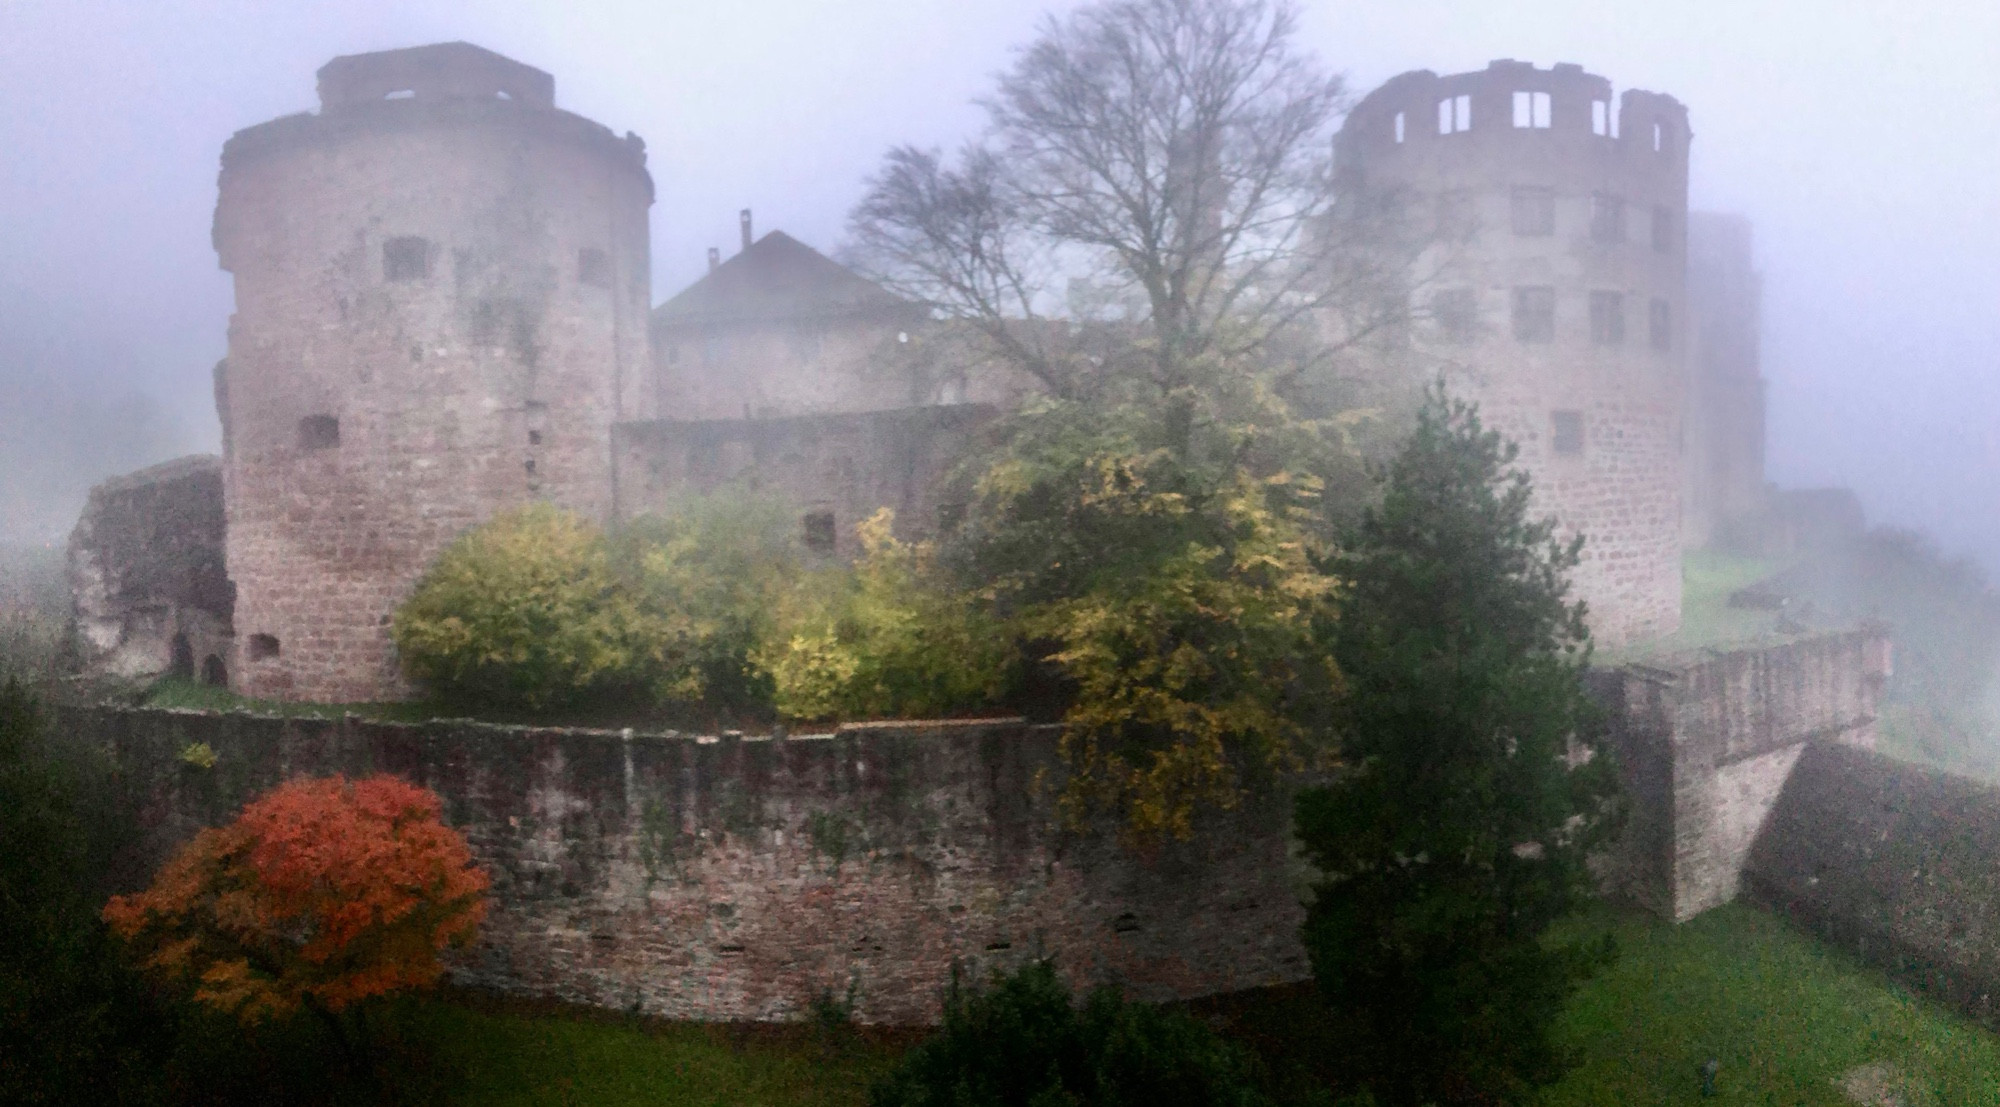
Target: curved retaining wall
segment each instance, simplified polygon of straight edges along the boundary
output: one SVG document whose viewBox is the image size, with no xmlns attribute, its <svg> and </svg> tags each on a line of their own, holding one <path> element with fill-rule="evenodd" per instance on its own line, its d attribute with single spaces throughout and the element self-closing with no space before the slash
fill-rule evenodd
<svg viewBox="0 0 2000 1107">
<path fill-rule="evenodd" d="M 1077 985 L 1115 981 L 1138 999 L 1184 998 L 1303 979 L 1310 971 L 1297 935 L 1304 915 L 1288 856 L 1284 803 L 1212 819 L 1194 841 L 1142 862 L 1105 839 L 1057 835 L 1034 780 L 1054 754 L 1054 729 L 1009 722 L 889 724 L 792 739 L 709 738 L 576 729 L 530 729 L 457 721 L 412 724 L 85 707 L 58 713 L 66 731 L 110 749 L 130 782 L 153 862 L 201 827 L 227 821 L 244 802 L 294 773 L 392 771 L 435 789 L 493 877 L 494 908 L 479 945 L 453 974 L 465 984 L 678 1018 L 769 1021 L 798 1016 L 818 994 L 855 992 L 857 1019 L 881 1024 L 933 1022 L 955 962 L 974 974 L 1051 954 Z M 207 742 L 218 756 L 213 769 L 195 769 L 176 757 L 191 742 Z"/>
</svg>

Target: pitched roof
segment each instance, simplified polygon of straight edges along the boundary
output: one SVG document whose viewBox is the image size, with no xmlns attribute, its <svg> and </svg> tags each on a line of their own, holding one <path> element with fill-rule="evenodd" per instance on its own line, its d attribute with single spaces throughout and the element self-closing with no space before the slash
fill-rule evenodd
<svg viewBox="0 0 2000 1107">
<path fill-rule="evenodd" d="M 678 325 L 697 323 L 760 321 L 859 314 L 920 311 L 919 307 L 853 272 L 781 231 L 771 231 L 653 310 L 655 324 Z"/>
</svg>

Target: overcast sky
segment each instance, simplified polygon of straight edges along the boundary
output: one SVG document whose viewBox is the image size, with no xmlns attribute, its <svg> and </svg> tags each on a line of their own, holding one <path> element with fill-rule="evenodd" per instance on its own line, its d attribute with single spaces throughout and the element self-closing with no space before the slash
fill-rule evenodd
<svg viewBox="0 0 2000 1107">
<path fill-rule="evenodd" d="M 971 104 L 1047 8 L 1030 0 L 760 0 L 591 3 L 587 0 L 268 2 L 0 0 L 0 466 L 0 539 L 61 537 L 90 478 L 217 443 L 209 371 L 224 349 L 231 290 L 208 241 L 220 146 L 235 129 L 315 106 L 314 70 L 335 55 L 445 40 L 470 40 L 554 73 L 559 105 L 647 139 L 658 195 L 653 217 L 655 301 L 700 275 L 706 246 L 734 247 L 736 209 L 753 207 L 759 229 L 782 228 L 824 250 L 838 246 L 844 216 L 884 149 L 895 142 L 953 145 L 981 122 Z M 1536 3 L 1315 0 L 1305 5 L 1306 42 L 1361 92 L 1404 69 L 1470 70 L 1496 58 L 1580 63 L 1615 83 L 1673 93 L 1689 106 L 1694 129 L 1693 204 L 1752 218 L 1765 280 L 1771 476 L 1783 485 L 1850 484 L 1877 520 L 1919 527 L 2000 570 L 2000 5 L 1990 0 L 1546 0 Z"/>
</svg>

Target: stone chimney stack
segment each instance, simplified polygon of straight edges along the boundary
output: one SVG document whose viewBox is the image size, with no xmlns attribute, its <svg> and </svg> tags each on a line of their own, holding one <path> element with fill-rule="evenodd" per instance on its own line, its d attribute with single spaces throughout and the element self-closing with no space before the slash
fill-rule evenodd
<svg viewBox="0 0 2000 1107">
<path fill-rule="evenodd" d="M 739 218 L 741 237 L 741 248 L 747 250 L 751 245 L 753 240 L 752 225 L 752 216 L 751 209 L 745 208 L 740 211 Z"/>
<path fill-rule="evenodd" d="M 720 267 L 720 256 L 719 249 L 714 247 L 710 247 L 707 252 L 708 269 L 711 273 Z"/>
</svg>

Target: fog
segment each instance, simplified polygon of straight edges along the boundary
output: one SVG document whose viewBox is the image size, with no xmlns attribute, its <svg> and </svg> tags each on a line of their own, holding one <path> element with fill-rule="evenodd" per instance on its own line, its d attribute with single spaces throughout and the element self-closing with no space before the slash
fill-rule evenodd
<svg viewBox="0 0 2000 1107">
<path fill-rule="evenodd" d="M 655 302 L 699 276 L 707 246 L 733 247 L 739 208 L 824 250 L 839 246 L 844 216 L 885 148 L 898 141 L 951 146 L 980 124 L 973 100 L 1035 26 L 1039 6 L 1019 0 L 862 0 L 717 4 L 196 3 L 0 0 L 0 530 L 0 542 L 60 541 L 94 479 L 218 443 L 209 372 L 224 350 L 232 293 L 208 240 L 220 146 L 235 129 L 315 106 L 313 71 L 334 55 L 461 38 L 553 72 L 560 106 L 647 139 L 658 195 L 653 221 Z M 1577 62 L 1625 87 L 1665 90 L 1689 105 L 1694 128 L 1693 207 L 1741 212 L 1754 221 L 1766 287 L 1764 364 L 1769 386 L 1769 475 L 1783 486 L 1852 485 L 1874 520 L 1918 528 L 2000 570 L 2000 71 L 2000 7 L 1977 2 L 1427 3 L 1321 2 L 1306 5 L 1306 40 L 1361 92 L 1403 69 L 1469 70 L 1496 58 Z"/>
</svg>

